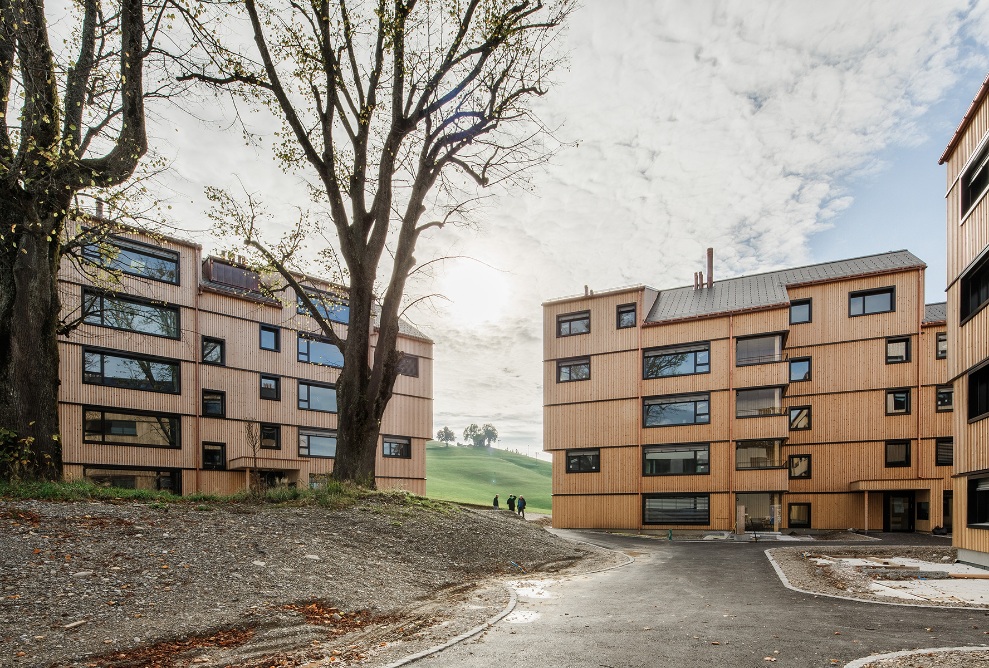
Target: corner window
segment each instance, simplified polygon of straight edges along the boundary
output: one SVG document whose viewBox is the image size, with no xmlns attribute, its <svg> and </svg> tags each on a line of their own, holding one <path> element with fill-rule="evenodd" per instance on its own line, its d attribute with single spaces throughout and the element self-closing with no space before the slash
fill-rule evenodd
<svg viewBox="0 0 989 668">
<path fill-rule="evenodd" d="M 886 340 L 886 364 L 906 363 L 910 361 L 910 337 L 899 337 L 897 338 L 891 338 Z"/>
<path fill-rule="evenodd" d="M 300 381 L 298 387 L 298 409 L 337 413 L 337 397 L 334 385 L 322 385 Z"/>
<path fill-rule="evenodd" d="M 710 342 L 688 344 L 647 349 L 643 354 L 643 378 L 646 379 L 706 373 L 710 373 Z"/>
<path fill-rule="evenodd" d="M 782 360 L 782 337 L 778 334 L 767 336 L 751 337 L 736 340 L 736 366 L 742 366 L 778 362 Z"/>
<path fill-rule="evenodd" d="M 989 186 L 989 144 L 986 144 L 972 160 L 960 177 L 960 194 L 961 214 L 963 218 L 968 212 L 982 197 Z"/>
<path fill-rule="evenodd" d="M 944 332 L 938 332 L 936 335 L 936 359 L 945 359 L 947 356 L 947 334 Z"/>
<path fill-rule="evenodd" d="M 207 417 L 216 417 L 221 418 L 225 417 L 225 392 L 204 389 L 202 392 L 202 416 Z"/>
<path fill-rule="evenodd" d="M 299 429 L 299 455 L 305 457 L 330 458 L 335 457 L 337 438 L 336 432 L 331 430 Z"/>
<path fill-rule="evenodd" d="M 557 382 L 560 383 L 586 380 L 590 379 L 590 358 L 586 357 L 567 360 L 561 360 L 557 362 Z"/>
<path fill-rule="evenodd" d="M 885 444 L 885 467 L 905 467 L 910 465 L 910 440 L 897 440 L 895 441 L 887 441 Z"/>
<path fill-rule="evenodd" d="M 935 439 L 935 466 L 953 466 L 953 438 L 949 437 Z"/>
<path fill-rule="evenodd" d="M 680 525 L 705 525 L 710 523 L 710 494 L 649 494 L 643 496 L 643 524 Z"/>
<path fill-rule="evenodd" d="M 643 475 L 649 476 L 668 475 L 694 475 L 710 473 L 710 445 L 706 443 L 690 443 L 688 444 L 656 445 L 644 446 L 643 451 Z"/>
<path fill-rule="evenodd" d="M 583 311 L 574 313 L 558 315 L 556 319 L 557 329 L 557 337 L 561 337 L 585 334 L 590 332 L 590 311 Z"/>
<path fill-rule="evenodd" d="M 165 448 L 181 448 L 180 434 L 180 418 L 176 415 L 130 411 L 92 407 L 84 407 L 83 412 L 83 442 L 90 443 Z"/>
<path fill-rule="evenodd" d="M 269 375 L 260 375 L 259 394 L 261 399 L 280 401 L 280 377 Z"/>
<path fill-rule="evenodd" d="M 280 425 L 274 424 L 266 424 L 262 423 L 260 426 L 260 447 L 264 449 L 270 449 L 277 450 L 281 448 L 280 439 Z"/>
<path fill-rule="evenodd" d="M 616 328 L 620 329 L 625 328 L 630 328 L 635 327 L 637 323 L 636 312 L 636 304 L 631 304 L 618 305 L 616 312 Z"/>
<path fill-rule="evenodd" d="M 176 361 L 146 356 L 83 348 L 83 383 L 103 386 L 163 393 L 180 394 L 180 363 Z"/>
<path fill-rule="evenodd" d="M 812 302 L 809 298 L 802 300 L 795 300 L 791 302 L 789 317 L 790 324 L 797 324 L 808 323 L 812 321 Z"/>
<path fill-rule="evenodd" d="M 985 254 L 983 258 L 963 275 L 961 279 L 960 302 L 960 316 L 962 323 L 983 309 L 989 301 L 989 254 Z"/>
<path fill-rule="evenodd" d="M 789 431 L 807 430 L 811 429 L 811 406 L 794 406 L 789 408 Z"/>
<path fill-rule="evenodd" d="M 790 503 L 788 506 L 788 528 L 811 528 L 811 503 Z"/>
<path fill-rule="evenodd" d="M 708 424 L 710 420 L 710 397 L 708 393 L 701 394 L 677 395 L 645 398 L 643 402 L 644 410 L 644 427 L 650 427 L 698 424 Z"/>
<path fill-rule="evenodd" d="M 801 382 L 811 380 L 811 357 L 799 358 L 791 359 L 789 363 L 789 378 L 790 382 Z"/>
<path fill-rule="evenodd" d="M 808 479 L 812 477 L 811 472 L 811 455 L 790 455 L 788 458 L 788 471 L 790 479 Z"/>
<path fill-rule="evenodd" d="M 411 439 L 402 437 L 393 437 L 385 436 L 383 439 L 383 456 L 387 458 L 398 458 L 411 459 L 412 455 L 411 446 Z"/>
<path fill-rule="evenodd" d="M 398 374 L 411 377 L 419 377 L 419 357 L 406 353 L 402 353 L 402 356 L 399 361 L 397 368 Z"/>
<path fill-rule="evenodd" d="M 784 465 L 781 456 L 781 440 L 755 440 L 753 441 L 740 441 L 736 443 L 736 470 L 778 468 Z"/>
<path fill-rule="evenodd" d="M 895 311 L 895 291 L 893 287 L 873 290 L 853 292 L 849 294 L 849 316 L 852 317 L 889 312 Z"/>
<path fill-rule="evenodd" d="M 261 349 L 268 350 L 276 352 L 280 350 L 280 329 L 274 326 L 261 324 L 260 327 L 260 340 L 259 345 Z"/>
<path fill-rule="evenodd" d="M 600 472 L 601 468 L 600 459 L 600 449 L 583 449 L 579 450 L 566 450 L 566 473 Z"/>
<path fill-rule="evenodd" d="M 220 366 L 225 365 L 225 340 L 208 337 L 202 337 L 202 362 L 205 364 L 218 365 Z"/>
<path fill-rule="evenodd" d="M 953 385 L 938 386 L 935 391 L 936 403 L 936 412 L 949 412 L 953 410 Z"/>
<path fill-rule="evenodd" d="M 981 368 L 968 374 L 968 416 L 969 420 L 978 420 L 989 416 L 989 364 L 985 364 Z"/>
<path fill-rule="evenodd" d="M 214 443 L 204 442 L 202 445 L 202 468 L 206 470 L 226 470 L 226 445 L 223 443 Z"/>
<path fill-rule="evenodd" d="M 297 361 L 313 364 L 338 368 L 343 368 L 343 354 L 337 346 L 315 335 L 306 335 L 299 333 L 297 344 Z"/>
<path fill-rule="evenodd" d="M 910 403 L 910 388 L 900 389 L 886 390 L 886 406 L 885 411 L 887 415 L 896 415 L 909 414 L 911 410 Z"/>
<path fill-rule="evenodd" d="M 179 284 L 179 253 L 115 236 L 111 236 L 101 241 L 88 243 L 82 249 L 82 255 L 84 259 L 109 271 L 115 271 L 152 280 L 175 284 Z"/>
<path fill-rule="evenodd" d="M 773 387 L 738 390 L 736 394 L 736 417 L 743 418 L 781 415 L 781 388 Z"/>
</svg>

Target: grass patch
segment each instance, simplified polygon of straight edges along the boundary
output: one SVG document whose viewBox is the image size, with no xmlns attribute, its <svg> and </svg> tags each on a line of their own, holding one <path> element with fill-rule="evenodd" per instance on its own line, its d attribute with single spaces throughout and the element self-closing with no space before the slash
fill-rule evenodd
<svg viewBox="0 0 989 668">
<path fill-rule="evenodd" d="M 438 442 L 428 442 L 426 447 L 427 469 L 427 496 L 436 499 L 489 506 L 495 494 L 499 494 L 501 508 L 507 508 L 506 501 L 510 494 L 521 495 L 526 498 L 528 512 L 551 513 L 551 463 L 495 448 L 447 447 Z"/>
</svg>

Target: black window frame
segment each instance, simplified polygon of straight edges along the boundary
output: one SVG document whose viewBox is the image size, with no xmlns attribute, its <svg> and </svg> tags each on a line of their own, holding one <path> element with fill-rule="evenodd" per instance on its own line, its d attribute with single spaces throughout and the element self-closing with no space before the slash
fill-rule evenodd
<svg viewBox="0 0 989 668">
<path fill-rule="evenodd" d="M 297 406 L 299 410 L 303 410 L 333 414 L 338 414 L 339 407 L 338 405 L 335 384 L 310 381 L 299 379 L 297 389 Z M 327 410 L 311 408 L 307 405 L 311 403 L 310 394 L 313 387 L 332 390 L 334 399 L 334 410 Z M 302 389 L 304 385 L 306 388 L 306 398 L 305 400 L 306 406 L 303 405 L 303 394 Z"/>
<path fill-rule="evenodd" d="M 201 468 L 204 470 L 214 470 L 223 471 L 227 469 L 226 443 L 205 441 L 201 445 L 201 460 L 202 464 Z M 222 460 L 220 464 L 207 463 L 207 448 L 214 451 L 218 451 Z"/>
<path fill-rule="evenodd" d="M 655 477 L 701 475 L 711 475 L 710 442 L 691 442 L 689 443 L 661 444 L 643 445 L 642 450 L 642 476 L 647 477 Z M 652 452 L 689 452 L 695 452 L 693 459 L 694 465 L 694 471 L 673 471 L 665 472 L 650 470 L 658 467 L 649 467 L 650 459 L 648 455 Z M 697 453 L 706 452 L 706 462 L 703 466 L 705 470 L 699 470 Z"/>
<path fill-rule="evenodd" d="M 892 439 L 884 442 L 884 468 L 901 468 L 911 466 L 912 454 L 911 452 L 912 448 L 911 440 L 907 439 Z M 904 451 L 904 456 L 902 460 L 891 459 L 890 447 L 905 446 Z"/>
<path fill-rule="evenodd" d="M 556 334 L 557 338 L 582 335 L 591 333 L 591 321 L 590 310 L 585 310 L 574 312 L 556 315 Z M 572 329 L 571 323 L 586 320 L 587 326 L 586 331 L 573 332 L 569 331 L 565 334 L 563 331 L 565 323 L 568 330 Z"/>
<path fill-rule="evenodd" d="M 977 151 L 961 173 L 958 180 L 960 191 L 959 201 L 960 205 L 960 220 L 964 221 L 977 204 L 982 200 L 989 188 L 989 142 L 985 142 Z"/>
<path fill-rule="evenodd" d="M 300 427 L 298 437 L 299 437 L 298 452 L 300 457 L 324 459 L 335 459 L 335 455 L 337 444 L 338 432 L 334 429 L 324 429 L 318 428 Z M 332 437 L 334 440 L 334 455 L 318 455 L 311 454 L 311 445 L 307 440 L 307 445 L 303 449 L 302 442 L 302 438 L 311 436 L 322 437 Z"/>
<path fill-rule="evenodd" d="M 663 395 L 643 397 L 643 412 L 642 423 L 644 428 L 654 428 L 701 425 L 710 424 L 711 419 L 710 392 L 699 392 L 695 393 Z M 681 404 L 694 403 L 694 421 L 685 423 L 655 424 L 648 424 L 649 406 L 672 404 Z M 698 412 L 698 404 L 707 403 L 707 412 Z M 698 420 L 698 416 L 706 416 L 706 419 Z"/>
<path fill-rule="evenodd" d="M 812 528 L 812 504 L 809 502 L 796 502 L 794 503 L 788 503 L 787 514 L 787 528 Z M 806 509 L 807 522 L 794 522 L 793 517 L 793 509 Z"/>
<path fill-rule="evenodd" d="M 966 521 L 967 527 L 984 530 L 989 529 L 989 478 L 984 477 L 969 477 L 967 483 L 967 512 Z"/>
<path fill-rule="evenodd" d="M 710 340 L 643 349 L 642 376 L 643 380 L 706 374 L 710 374 Z M 652 373 L 658 365 L 658 371 L 669 368 L 663 365 L 662 361 L 650 363 L 653 358 L 666 358 L 680 356 L 693 356 L 693 366 L 694 370 L 686 373 Z M 698 353 L 706 353 L 707 362 L 698 361 Z M 686 361 L 686 357 L 678 365 Z"/>
<path fill-rule="evenodd" d="M 947 359 L 947 332 L 937 332 L 935 339 L 935 359 Z"/>
<path fill-rule="evenodd" d="M 849 293 L 848 306 L 848 317 L 861 317 L 880 314 L 896 312 L 896 286 L 887 286 L 880 288 L 854 291 Z M 865 312 L 865 298 L 881 294 L 889 294 L 890 298 L 890 308 L 887 310 Z M 853 313 L 853 307 L 854 299 L 862 298 L 862 313 Z"/>
<path fill-rule="evenodd" d="M 409 353 L 403 352 L 397 366 L 397 371 L 399 375 L 403 375 L 409 377 L 418 378 L 420 373 L 420 357 Z"/>
<path fill-rule="evenodd" d="M 784 458 L 782 449 L 784 444 L 782 439 L 766 438 L 768 439 L 746 439 L 735 441 L 735 471 L 747 471 L 770 470 L 781 469 L 787 467 L 788 463 Z M 775 443 L 775 453 L 777 457 L 777 463 L 772 463 L 771 461 L 764 465 L 758 466 L 754 465 L 744 466 L 740 466 L 739 455 L 739 450 L 746 447 L 750 447 L 756 443 Z"/>
<path fill-rule="evenodd" d="M 621 304 L 616 307 L 616 329 L 620 329 L 633 328 L 637 326 L 637 303 L 628 303 L 626 304 Z M 627 316 L 631 313 L 631 323 L 623 324 L 623 316 Z"/>
<path fill-rule="evenodd" d="M 907 336 L 898 336 L 896 337 L 889 337 L 885 339 L 885 361 L 886 365 L 908 363 L 911 361 L 911 337 Z M 894 355 L 890 355 L 890 344 L 905 343 L 905 350 L 904 357 L 901 359 Z"/>
<path fill-rule="evenodd" d="M 812 405 L 803 405 L 801 406 L 791 406 L 787 408 L 788 422 L 788 431 L 807 431 L 812 429 Z M 799 413 L 794 417 L 794 411 L 806 411 L 807 427 L 794 427 L 795 417 L 800 418 Z"/>
<path fill-rule="evenodd" d="M 280 336 L 281 328 L 277 326 L 265 323 L 259 323 L 259 349 L 274 352 L 280 352 Z M 264 347 L 264 335 L 266 331 L 274 335 L 274 347 Z"/>
<path fill-rule="evenodd" d="M 83 346 L 81 351 L 82 373 L 82 380 L 83 384 L 164 394 L 181 395 L 181 360 L 108 349 Z M 173 378 L 172 389 L 158 389 L 152 386 L 144 387 L 137 387 L 119 383 L 107 382 L 107 377 L 105 371 L 106 357 L 111 357 L 138 362 L 148 362 L 156 364 L 167 365 L 173 368 Z M 100 368 L 99 377 L 103 382 L 96 381 L 93 373 L 87 369 L 87 355 L 100 355 Z"/>
<path fill-rule="evenodd" d="M 784 335 L 778 331 L 774 333 L 765 333 L 756 335 L 737 337 L 735 339 L 735 366 L 739 367 L 752 366 L 777 363 L 784 360 L 783 353 L 785 345 Z M 740 343 L 756 340 L 774 338 L 777 340 L 776 351 L 770 355 L 765 355 L 741 358 L 738 353 L 738 347 Z"/>
<path fill-rule="evenodd" d="M 180 340 L 182 336 L 181 315 L 181 310 L 179 306 L 170 303 L 136 297 L 129 295 L 120 295 L 87 287 L 82 288 L 82 323 L 90 325 L 118 331 L 122 331 L 173 340 Z M 138 306 L 149 307 L 165 312 L 172 312 L 175 317 L 175 335 L 170 335 L 137 329 L 106 324 L 106 300 L 133 304 Z M 98 321 L 88 319 L 92 314 L 97 312 L 92 306 L 98 304 Z"/>
<path fill-rule="evenodd" d="M 224 391 L 203 388 L 201 394 L 201 410 L 200 415 L 205 418 L 218 418 L 222 419 L 226 417 L 226 392 Z M 219 395 L 219 414 L 214 414 L 207 411 L 207 394 Z"/>
<path fill-rule="evenodd" d="M 792 454 L 787 457 L 787 462 L 786 466 L 788 471 L 788 479 L 812 479 L 812 454 Z M 794 474 L 794 462 L 804 460 L 806 461 L 806 474 Z"/>
<path fill-rule="evenodd" d="M 382 436 L 382 456 L 386 458 L 412 459 L 412 441 L 410 437 L 396 436 Z M 389 449 L 388 445 L 400 447 Z"/>
<path fill-rule="evenodd" d="M 989 250 L 986 250 L 966 269 L 959 279 L 959 311 L 960 325 L 964 325 L 989 305 Z"/>
<path fill-rule="evenodd" d="M 812 380 L 812 357 L 808 356 L 796 357 L 788 360 L 788 378 L 790 383 L 801 382 L 808 382 Z M 804 363 L 805 361 L 807 365 L 807 371 L 804 377 L 795 379 L 793 375 L 794 369 L 794 363 Z"/>
<path fill-rule="evenodd" d="M 349 298 L 344 295 L 309 287 L 305 289 L 305 293 L 316 308 L 323 320 L 349 326 L 350 311 Z M 301 296 L 297 294 L 297 313 L 313 317 L 308 308 L 304 303 Z M 337 311 L 345 313 L 344 319 L 334 315 Z M 331 309 L 327 307 L 327 301 L 331 307 L 338 307 Z"/>
<path fill-rule="evenodd" d="M 565 450 L 565 471 L 567 474 L 576 473 L 598 473 L 601 471 L 600 448 L 577 448 Z M 570 457 L 574 458 L 573 462 Z"/>
<path fill-rule="evenodd" d="M 940 385 L 935 387 L 935 410 L 940 413 L 953 412 L 954 407 L 953 400 L 954 389 L 953 385 Z M 945 405 L 942 404 L 942 399 L 946 394 L 950 401 Z"/>
<path fill-rule="evenodd" d="M 108 235 L 102 238 L 83 245 L 81 255 L 88 262 L 111 272 L 118 271 L 123 274 L 173 285 L 181 285 L 181 254 L 177 251 L 166 249 L 115 235 Z M 126 250 L 131 251 L 161 261 L 174 263 L 174 280 L 165 279 L 137 271 L 129 270 L 123 266 L 106 266 L 105 259 L 96 247 L 101 244 L 117 246 L 118 254 L 111 260 L 115 262 L 120 256 L 120 252 Z"/>
<path fill-rule="evenodd" d="M 217 337 L 201 336 L 201 363 L 213 366 L 226 366 L 225 357 L 225 339 L 215 338 Z M 220 361 L 211 361 L 207 359 L 207 344 L 214 345 L 219 352 Z"/>
<path fill-rule="evenodd" d="M 261 449 L 272 450 L 281 450 L 281 425 L 272 423 L 259 423 L 259 446 Z M 265 445 L 265 430 L 269 430 L 270 433 L 273 433 L 273 437 L 274 445 Z"/>
<path fill-rule="evenodd" d="M 182 449 L 181 426 L 181 416 L 176 414 L 151 411 L 132 410 L 101 406 L 83 405 L 82 412 L 83 443 L 161 449 Z M 129 443 L 105 440 L 107 435 L 105 427 L 107 414 L 165 419 L 172 421 L 171 443 L 167 445 L 136 443 Z M 95 431 L 87 429 L 87 413 L 97 412 L 101 414 L 99 421 L 103 428 L 101 432 L 102 438 L 94 439 L 87 436 Z"/>
<path fill-rule="evenodd" d="M 586 381 L 591 379 L 591 360 L 589 356 L 570 358 L 557 361 L 556 368 L 556 383 L 562 383 L 577 382 Z M 586 376 L 582 377 L 573 377 L 573 368 L 586 367 Z M 569 377 L 565 379 L 562 377 L 567 369 Z"/>
<path fill-rule="evenodd" d="M 804 299 L 792 300 L 790 303 L 789 318 L 789 325 L 811 323 L 813 312 L 812 299 L 810 298 Z M 794 307 L 801 307 L 806 305 L 807 309 L 807 316 L 806 320 L 794 320 Z"/>
<path fill-rule="evenodd" d="M 693 526 L 710 525 L 710 519 L 711 507 L 710 500 L 711 494 L 707 492 L 700 493 L 657 493 L 643 494 L 642 499 L 642 524 L 654 526 L 671 526 L 688 525 Z M 648 521 L 648 515 L 647 510 L 649 501 L 657 499 L 694 499 L 695 510 L 696 509 L 697 501 L 703 499 L 706 504 L 706 515 L 703 519 L 670 521 Z"/>
<path fill-rule="evenodd" d="M 884 405 L 885 415 L 890 416 L 910 415 L 912 410 L 912 395 L 911 388 L 890 388 L 885 391 L 884 398 Z M 902 411 L 890 411 L 890 396 L 896 394 L 905 394 L 905 400 L 906 408 Z"/>
<path fill-rule="evenodd" d="M 977 422 L 989 417 L 989 360 L 967 373 L 967 414 L 969 423 Z"/>
<path fill-rule="evenodd" d="M 315 334 L 299 332 L 297 338 L 297 361 L 308 364 L 330 368 L 343 368 L 343 351 L 328 339 Z M 339 365 L 333 364 L 324 364 L 317 362 L 311 361 L 312 355 L 311 347 L 313 343 L 322 344 L 336 348 L 340 356 L 340 361 Z"/>
<path fill-rule="evenodd" d="M 953 466 L 953 450 L 954 442 L 953 437 L 939 437 L 935 439 L 935 466 Z M 944 456 L 946 451 L 948 456 Z"/>
<path fill-rule="evenodd" d="M 281 377 L 273 374 L 259 374 L 259 398 L 263 400 L 272 401 L 281 401 Z M 274 385 L 274 396 L 266 396 L 265 392 L 266 392 L 264 385 L 265 381 L 273 381 Z"/>
</svg>

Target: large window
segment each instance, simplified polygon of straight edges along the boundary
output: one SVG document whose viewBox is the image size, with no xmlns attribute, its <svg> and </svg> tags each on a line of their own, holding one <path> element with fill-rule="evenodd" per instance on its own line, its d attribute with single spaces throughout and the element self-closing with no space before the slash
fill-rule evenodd
<svg viewBox="0 0 989 668">
<path fill-rule="evenodd" d="M 905 467 L 910 465 L 910 451 L 911 449 L 909 440 L 896 440 L 885 442 L 885 467 Z"/>
<path fill-rule="evenodd" d="M 962 217 L 979 201 L 989 187 L 989 144 L 985 144 L 960 177 L 961 213 Z"/>
<path fill-rule="evenodd" d="M 937 438 L 935 444 L 935 466 L 953 466 L 953 438 L 949 437 Z"/>
<path fill-rule="evenodd" d="M 411 377 L 419 377 L 419 357 L 408 353 L 402 353 L 402 356 L 399 361 L 397 370 L 399 374 Z"/>
<path fill-rule="evenodd" d="M 886 364 L 904 363 L 910 361 L 910 337 L 899 337 L 886 339 Z"/>
<path fill-rule="evenodd" d="M 809 357 L 791 359 L 789 363 L 789 378 L 790 382 L 802 382 L 811 380 L 811 358 Z"/>
<path fill-rule="evenodd" d="M 574 313 L 558 315 L 556 320 L 557 330 L 557 336 L 562 337 L 590 333 L 590 311 L 583 311 Z"/>
<path fill-rule="evenodd" d="M 944 332 L 940 332 L 936 334 L 936 359 L 945 359 L 947 356 L 947 334 Z"/>
<path fill-rule="evenodd" d="M 337 397 L 334 385 L 323 385 L 300 381 L 298 387 L 298 408 L 306 410 L 320 411 L 337 413 Z"/>
<path fill-rule="evenodd" d="M 736 418 L 782 415 L 781 403 L 781 388 L 775 387 L 738 390 L 736 394 Z"/>
<path fill-rule="evenodd" d="M 299 434 L 299 456 L 312 457 L 331 458 L 335 457 L 337 438 L 336 432 L 331 430 L 300 429 Z"/>
<path fill-rule="evenodd" d="M 110 295 L 83 289 L 83 318 L 85 323 L 111 328 L 176 339 L 180 338 L 179 311 L 177 307 L 154 303 L 134 298 Z"/>
<path fill-rule="evenodd" d="M 135 467 L 84 467 L 83 472 L 84 478 L 98 486 L 109 486 L 127 489 L 142 489 L 164 491 L 176 494 L 181 494 L 181 470 L 175 469 L 150 469 Z"/>
<path fill-rule="evenodd" d="M 644 398 L 644 426 L 648 427 L 699 424 L 706 424 L 710 422 L 710 396 L 707 392 L 702 394 L 678 395 Z"/>
<path fill-rule="evenodd" d="M 225 365 L 225 340 L 208 337 L 202 337 L 202 360 L 203 364 L 220 365 Z"/>
<path fill-rule="evenodd" d="M 910 388 L 886 390 L 886 404 L 885 411 L 887 415 L 898 415 L 909 414 L 911 410 L 910 401 Z"/>
<path fill-rule="evenodd" d="M 706 373 L 710 373 L 710 346 L 709 342 L 687 344 L 648 349 L 643 352 L 643 375 L 645 379 Z"/>
<path fill-rule="evenodd" d="M 683 475 L 710 474 L 710 445 L 706 443 L 689 443 L 687 444 L 659 445 L 644 446 L 643 451 L 643 475 L 649 476 L 662 475 Z"/>
<path fill-rule="evenodd" d="M 989 416 L 989 364 L 984 364 L 981 368 L 971 372 L 968 376 L 968 416 L 969 420 L 981 419 L 985 417 Z"/>
<path fill-rule="evenodd" d="M 936 412 L 949 412 L 953 410 L 953 385 L 938 386 L 935 391 L 936 401 Z"/>
<path fill-rule="evenodd" d="M 319 314 L 326 320 L 345 324 L 349 324 L 349 302 L 345 297 L 323 291 L 307 290 L 306 292 Z M 304 304 L 302 298 L 298 297 L 297 312 L 301 314 L 309 314 L 309 310 Z"/>
<path fill-rule="evenodd" d="M 225 392 L 205 389 L 202 392 L 202 416 L 207 417 L 216 417 L 221 418 L 225 417 Z"/>
<path fill-rule="evenodd" d="M 180 394 L 180 364 L 175 361 L 138 355 L 109 352 L 83 348 L 83 383 L 174 394 Z"/>
<path fill-rule="evenodd" d="M 202 447 L 202 468 L 208 470 L 226 470 L 226 445 L 222 443 L 203 442 Z"/>
<path fill-rule="evenodd" d="M 587 380 L 590 379 L 590 358 L 587 357 L 564 360 L 557 361 L 557 383 Z"/>
<path fill-rule="evenodd" d="M 412 455 L 411 446 L 411 439 L 403 437 L 385 436 L 383 439 L 383 456 L 387 458 L 398 458 L 411 459 Z"/>
<path fill-rule="evenodd" d="M 736 339 L 736 365 L 740 366 L 769 363 L 781 361 L 782 343 L 782 335 L 773 335 Z"/>
<path fill-rule="evenodd" d="M 960 319 L 964 321 L 979 312 L 989 301 L 989 253 L 971 269 L 965 273 L 961 279 L 961 285 L 960 296 L 961 300 L 960 309 Z"/>
<path fill-rule="evenodd" d="M 794 431 L 807 430 L 811 429 L 811 406 L 793 406 L 789 408 L 789 430 Z"/>
<path fill-rule="evenodd" d="M 635 327 L 637 323 L 636 316 L 636 303 L 619 305 L 616 310 L 616 328 L 628 328 Z"/>
<path fill-rule="evenodd" d="M 116 237 L 109 237 L 103 241 L 86 244 L 83 248 L 83 258 L 108 270 L 174 284 L 179 284 L 179 253 Z"/>
<path fill-rule="evenodd" d="M 655 494 L 645 495 L 643 501 L 643 524 L 682 525 L 704 525 L 710 523 L 710 495 L 706 494 Z"/>
<path fill-rule="evenodd" d="M 298 334 L 298 361 L 314 364 L 339 368 L 343 368 L 343 354 L 337 346 L 325 340 L 309 335 Z"/>
<path fill-rule="evenodd" d="M 895 291 L 893 287 L 874 290 L 853 292 L 849 294 L 849 315 L 853 317 L 858 316 L 882 313 L 895 311 Z"/>
<path fill-rule="evenodd" d="M 779 468 L 784 466 L 781 455 L 781 440 L 754 440 L 752 441 L 740 441 L 736 443 L 736 470 L 755 469 Z"/>
<path fill-rule="evenodd" d="M 566 450 L 566 473 L 598 472 L 601 470 L 600 457 L 600 449 L 582 449 L 578 450 Z"/>
<path fill-rule="evenodd" d="M 811 459 L 811 455 L 807 454 L 790 455 L 788 459 L 788 466 L 789 478 L 794 479 L 808 479 L 812 477 Z"/>
<path fill-rule="evenodd" d="M 801 300 L 795 300 L 791 302 L 789 317 L 790 324 L 795 324 L 808 323 L 812 321 L 812 303 L 811 299 L 805 299 Z"/>
<path fill-rule="evenodd" d="M 788 506 L 788 528 L 811 528 L 811 503 L 790 503 Z"/>
<path fill-rule="evenodd" d="M 137 412 L 93 407 L 84 409 L 84 442 L 162 448 L 181 448 L 179 434 L 180 420 L 177 415 Z"/>
</svg>

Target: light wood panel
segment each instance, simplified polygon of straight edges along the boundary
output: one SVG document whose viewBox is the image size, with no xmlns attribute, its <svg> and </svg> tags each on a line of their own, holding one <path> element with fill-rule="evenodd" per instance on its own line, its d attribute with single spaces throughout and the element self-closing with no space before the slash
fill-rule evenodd
<svg viewBox="0 0 989 668">
<path fill-rule="evenodd" d="M 569 403 L 628 398 L 638 396 L 638 381 L 641 371 L 637 361 L 639 356 L 636 350 L 594 355 L 589 358 L 590 368 L 590 378 L 586 380 L 563 382 L 557 382 L 558 374 L 558 361 L 551 360 L 543 363 L 544 402 L 548 404 Z"/>
<path fill-rule="evenodd" d="M 566 451 L 557 451 L 553 453 L 552 473 L 552 494 L 601 494 L 634 491 L 641 476 L 641 450 L 636 447 L 611 447 L 600 449 L 600 472 L 567 473 L 566 468 Z"/>
<path fill-rule="evenodd" d="M 545 407 L 544 412 L 544 447 L 547 451 L 588 446 L 603 447 L 610 445 L 628 445 L 638 442 L 638 425 L 641 420 L 641 402 L 630 399 L 611 401 L 597 402 L 593 404 L 576 404 Z"/>
<path fill-rule="evenodd" d="M 556 359 L 638 348 L 639 327 L 617 329 L 617 306 L 631 303 L 637 303 L 637 321 L 643 320 L 642 288 L 627 291 L 610 293 L 571 300 L 545 303 L 543 311 L 544 319 L 543 327 L 544 359 Z M 557 337 L 557 316 L 590 310 L 590 333 Z"/>
<path fill-rule="evenodd" d="M 639 496 L 634 494 L 621 495 L 569 496 L 553 495 L 552 500 L 552 520 L 554 528 L 573 528 L 596 529 L 601 528 L 630 529 L 639 528 L 641 519 L 641 507 Z"/>
</svg>

